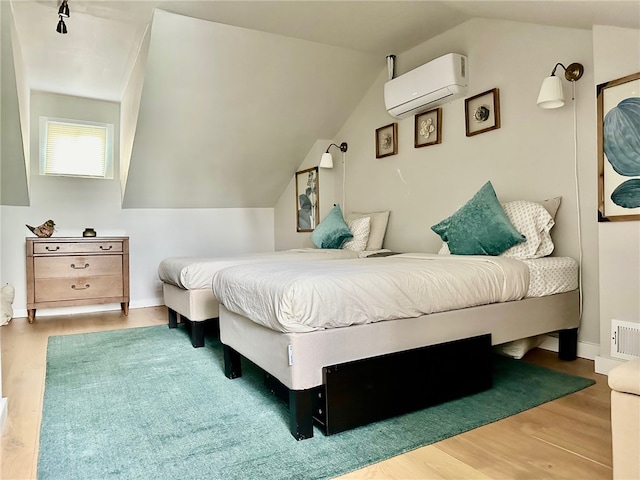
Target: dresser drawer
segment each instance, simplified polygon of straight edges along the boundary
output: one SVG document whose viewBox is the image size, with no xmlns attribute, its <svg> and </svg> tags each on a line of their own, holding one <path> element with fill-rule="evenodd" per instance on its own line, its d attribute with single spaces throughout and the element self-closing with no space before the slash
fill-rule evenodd
<svg viewBox="0 0 640 480">
<path fill-rule="evenodd" d="M 71 254 L 94 253 L 119 253 L 123 252 L 123 245 L 122 241 L 106 241 L 86 242 L 41 242 L 35 241 L 33 244 L 33 253 L 37 255 L 48 254 Z"/>
<path fill-rule="evenodd" d="M 37 308 L 68 307 L 113 303 L 120 303 L 124 316 L 128 314 L 130 296 L 129 291 L 129 238 L 116 236 L 110 237 L 86 237 L 26 238 L 27 308 L 28 322 L 33 323 Z"/>
<path fill-rule="evenodd" d="M 122 276 L 113 275 L 115 276 L 80 276 L 73 278 L 44 278 L 35 280 L 35 302 L 41 302 L 64 301 L 73 300 L 98 298 L 123 297 L 123 283 Z"/>
<path fill-rule="evenodd" d="M 79 276 L 122 275 L 122 257 L 118 255 L 105 255 L 101 256 L 88 256 L 38 257 L 34 258 L 34 276 L 36 279 L 49 278 L 75 278 Z"/>
</svg>

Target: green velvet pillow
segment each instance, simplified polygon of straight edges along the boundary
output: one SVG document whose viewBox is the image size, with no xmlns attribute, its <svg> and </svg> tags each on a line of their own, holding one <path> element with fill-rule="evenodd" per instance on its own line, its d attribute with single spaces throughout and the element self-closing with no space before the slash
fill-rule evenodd
<svg viewBox="0 0 640 480">
<path fill-rule="evenodd" d="M 449 249 L 452 254 L 467 255 L 499 255 L 513 246 L 526 241 L 526 237 L 518 232 L 512 224 L 497 198 L 491 182 L 487 182 L 469 201 L 452 215 L 430 228 L 436 233 L 448 244 Z"/>
<path fill-rule="evenodd" d="M 311 240 L 317 248 L 332 249 L 340 249 L 345 241 L 350 239 L 354 236 L 345 222 L 341 209 L 339 205 L 335 205 L 330 212 L 314 230 L 311 236 Z"/>
</svg>

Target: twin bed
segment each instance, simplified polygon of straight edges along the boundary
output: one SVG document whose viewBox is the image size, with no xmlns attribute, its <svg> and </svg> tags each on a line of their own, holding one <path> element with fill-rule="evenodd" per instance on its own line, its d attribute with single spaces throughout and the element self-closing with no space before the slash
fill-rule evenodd
<svg viewBox="0 0 640 480">
<path fill-rule="evenodd" d="M 307 262 L 280 268 L 276 265 L 240 266 L 221 271 L 213 277 L 213 289 L 220 302 L 220 338 L 225 350 L 225 373 L 230 379 L 241 375 L 241 357 L 245 357 L 267 372 L 268 383 L 274 392 L 283 392 L 290 405 L 289 430 L 297 440 L 312 437 L 314 419 L 327 435 L 445 400 L 471 394 L 491 386 L 491 346 L 560 330 L 560 357 L 574 359 L 578 321 L 577 263 L 569 258 L 548 258 L 525 261 L 505 258 L 402 254 L 381 258 L 317 263 Z"/>
<path fill-rule="evenodd" d="M 331 434 L 429 405 L 471 394 L 490 387 L 492 346 L 551 332 L 560 331 L 560 358 L 575 359 L 579 321 L 578 264 L 568 257 L 550 257 L 539 241 L 529 258 L 477 255 L 398 254 L 365 258 L 338 250 L 337 257 L 317 252 L 282 253 L 275 258 L 243 258 L 213 272 L 209 287 L 190 290 L 165 281 L 165 301 L 171 310 L 189 318 L 197 313 L 184 297 L 195 298 L 192 291 L 210 291 L 211 308 L 203 314 L 219 317 L 220 338 L 224 349 L 225 374 L 232 379 L 241 375 L 242 356 L 265 370 L 267 386 L 289 402 L 289 429 L 297 440 L 313 437 L 314 424 Z M 554 221 L 547 212 L 542 217 L 548 233 Z M 305 256 L 313 253 L 331 261 L 323 261 Z"/>
<path fill-rule="evenodd" d="M 190 327 L 192 347 L 203 347 L 205 326 L 219 317 L 219 303 L 213 294 L 211 287 L 211 280 L 214 274 L 220 270 L 232 266 L 263 263 L 274 263 L 347 259 L 359 258 L 361 255 L 372 254 L 377 252 L 367 252 L 363 253 L 349 250 L 303 248 L 275 252 L 248 254 L 232 257 L 207 258 L 191 257 L 170 257 L 161 261 L 158 270 L 159 277 L 163 284 L 163 298 L 168 311 L 170 329 L 178 326 L 178 317 Z"/>
</svg>

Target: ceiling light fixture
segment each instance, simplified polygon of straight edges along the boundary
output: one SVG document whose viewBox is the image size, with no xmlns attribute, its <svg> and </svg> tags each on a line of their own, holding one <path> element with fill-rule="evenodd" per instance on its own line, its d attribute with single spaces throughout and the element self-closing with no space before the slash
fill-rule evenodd
<svg viewBox="0 0 640 480">
<path fill-rule="evenodd" d="M 62 0 L 58 10 L 58 14 L 59 20 L 56 29 L 57 32 L 61 34 L 67 34 L 67 28 L 63 18 L 67 18 L 70 17 L 70 11 L 68 5 L 67 0 Z"/>
<path fill-rule="evenodd" d="M 66 25 L 63 20 L 62 16 L 60 16 L 59 19 L 59 21 L 57 25 L 56 31 L 61 34 L 67 34 L 67 29 Z"/>
<path fill-rule="evenodd" d="M 557 63 L 553 69 L 550 76 L 544 80 L 539 93 L 537 104 L 540 108 L 547 109 L 558 108 L 564 106 L 564 97 L 561 79 L 555 75 L 556 70 L 560 65 L 565 71 L 565 79 L 571 82 L 575 82 L 581 78 L 584 72 L 584 68 L 582 64 L 578 63 L 571 63 L 567 68 L 561 63 Z"/>
<path fill-rule="evenodd" d="M 58 14 L 59 16 L 67 18 L 70 16 L 70 13 L 68 5 L 67 0 L 63 0 L 59 7 Z"/>
</svg>

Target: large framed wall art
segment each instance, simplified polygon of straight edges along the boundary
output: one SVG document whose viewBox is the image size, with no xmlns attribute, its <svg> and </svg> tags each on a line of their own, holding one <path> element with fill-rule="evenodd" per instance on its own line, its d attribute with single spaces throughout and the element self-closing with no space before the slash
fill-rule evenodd
<svg viewBox="0 0 640 480">
<path fill-rule="evenodd" d="M 640 72 L 601 84 L 597 86 L 598 162 L 598 221 L 619 221 L 640 220 Z"/>
<path fill-rule="evenodd" d="M 318 166 L 296 172 L 295 176 L 296 192 L 296 218 L 297 232 L 310 232 L 314 230 L 317 225 L 319 217 L 319 189 Z"/>
</svg>

